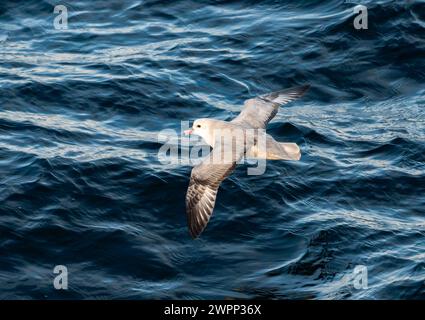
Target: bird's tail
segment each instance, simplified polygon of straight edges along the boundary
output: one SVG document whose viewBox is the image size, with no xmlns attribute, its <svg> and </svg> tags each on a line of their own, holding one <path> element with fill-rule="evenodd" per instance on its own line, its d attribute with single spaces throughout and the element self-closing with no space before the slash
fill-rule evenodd
<svg viewBox="0 0 425 320">
<path fill-rule="evenodd" d="M 300 160 L 301 156 L 301 154 L 299 146 L 295 143 L 287 143 L 277 142 L 270 146 L 268 146 L 267 153 L 267 159 L 274 160 Z"/>
<path fill-rule="evenodd" d="M 299 146 L 295 143 L 278 142 L 274 140 L 271 136 L 267 135 L 266 148 L 260 148 L 256 145 L 252 147 L 246 155 L 248 158 L 252 158 L 274 160 L 300 160 L 301 154 Z"/>
<path fill-rule="evenodd" d="M 300 160 L 301 156 L 301 154 L 299 146 L 295 143 L 279 143 L 282 149 L 285 151 L 286 155 L 289 158 L 284 158 L 287 160 Z"/>
</svg>

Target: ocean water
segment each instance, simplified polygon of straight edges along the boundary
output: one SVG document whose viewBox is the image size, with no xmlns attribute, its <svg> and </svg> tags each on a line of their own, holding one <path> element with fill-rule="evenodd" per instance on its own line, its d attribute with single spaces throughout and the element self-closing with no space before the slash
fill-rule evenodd
<svg viewBox="0 0 425 320">
<path fill-rule="evenodd" d="M 425 299 L 425 1 L 409 1 L 176 1 L 168 2 L 145 0 L 106 1 L 0 1 L 0 299 Z M 268 92 L 306 83 L 312 87 L 304 97 L 282 108 L 267 129 L 278 141 L 298 142 L 302 152 L 301 161 L 269 161 L 264 175 L 248 176 L 242 165 L 221 185 L 212 219 L 199 239 L 192 240 L 186 227 L 185 198 L 191 165 L 160 163 L 157 154 L 163 143 L 157 138 L 162 130 L 171 129 L 180 134 L 181 122 L 206 117 L 229 120 L 237 115 L 245 99 Z M 55 290 L 53 268 L 62 264 L 68 269 L 68 290 Z M 54 7 L 60 3 L 68 9 L 68 29 L 54 29 Z M 353 23 L 358 2 L 368 8 L 368 29 L 356 29 Z"/>
</svg>

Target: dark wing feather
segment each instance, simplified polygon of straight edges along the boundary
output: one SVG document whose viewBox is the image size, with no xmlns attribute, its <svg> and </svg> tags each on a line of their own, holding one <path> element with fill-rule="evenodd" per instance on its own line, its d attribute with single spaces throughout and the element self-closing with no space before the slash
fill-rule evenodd
<svg viewBox="0 0 425 320">
<path fill-rule="evenodd" d="M 199 236 L 207 224 L 212 214 L 214 208 L 217 192 L 220 184 L 234 169 L 237 163 L 225 164 L 204 164 L 202 163 L 192 169 L 190 181 L 186 196 L 186 208 L 189 230 L 192 237 L 195 238 Z"/>
</svg>

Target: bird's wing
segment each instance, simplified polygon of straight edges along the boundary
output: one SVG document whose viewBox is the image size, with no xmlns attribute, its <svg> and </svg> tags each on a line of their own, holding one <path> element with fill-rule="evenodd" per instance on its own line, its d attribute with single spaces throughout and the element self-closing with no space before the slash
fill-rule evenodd
<svg viewBox="0 0 425 320">
<path fill-rule="evenodd" d="M 243 108 L 239 115 L 230 122 L 254 128 L 258 128 L 265 129 L 269 121 L 277 114 L 279 106 L 290 102 L 302 96 L 307 91 L 310 86 L 308 85 L 302 85 L 304 86 L 295 87 L 270 93 L 246 100 Z"/>
<path fill-rule="evenodd" d="M 233 148 L 230 156 L 223 159 L 222 155 L 225 149 L 215 146 L 212 152 L 198 165 L 193 168 L 191 174 L 190 181 L 186 196 L 186 208 L 189 230 L 192 237 L 197 238 L 206 226 L 212 214 L 214 207 L 217 193 L 219 186 L 223 180 L 229 176 L 234 169 L 238 160 L 242 157 L 244 152 L 240 149 Z"/>
</svg>

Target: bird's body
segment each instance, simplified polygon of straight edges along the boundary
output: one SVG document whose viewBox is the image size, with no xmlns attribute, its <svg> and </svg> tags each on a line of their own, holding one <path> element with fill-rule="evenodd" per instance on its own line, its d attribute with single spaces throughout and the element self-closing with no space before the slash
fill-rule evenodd
<svg viewBox="0 0 425 320">
<path fill-rule="evenodd" d="M 200 135 L 205 142 L 213 148 L 212 152 L 198 165 L 192 169 L 191 177 L 186 197 L 186 208 L 190 234 L 195 238 L 201 233 L 207 224 L 214 208 L 216 196 L 220 183 L 232 172 L 238 162 L 242 157 L 273 160 L 299 160 L 301 155 L 299 147 L 294 143 L 286 143 L 278 142 L 271 136 L 265 133 L 265 129 L 268 123 L 276 114 L 280 105 L 287 103 L 303 95 L 309 86 L 302 86 L 268 94 L 247 100 L 240 114 L 231 121 L 226 121 L 206 118 L 195 120 L 192 128 L 185 133 Z"/>
</svg>

